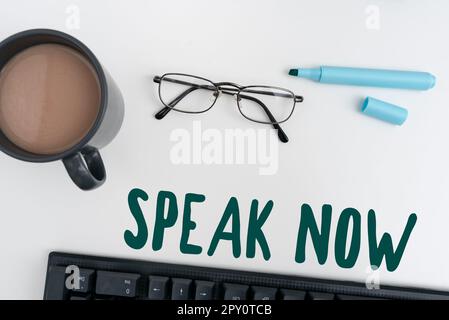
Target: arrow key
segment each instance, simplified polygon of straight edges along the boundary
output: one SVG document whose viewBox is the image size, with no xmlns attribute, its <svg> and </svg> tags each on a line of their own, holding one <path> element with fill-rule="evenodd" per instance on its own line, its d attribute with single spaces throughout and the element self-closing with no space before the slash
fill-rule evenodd
<svg viewBox="0 0 449 320">
<path fill-rule="evenodd" d="M 187 279 L 173 278 L 172 280 L 173 284 L 172 289 L 172 294 L 171 299 L 174 300 L 188 300 L 190 297 L 190 289 L 192 281 L 191 279 Z"/>
<path fill-rule="evenodd" d="M 195 281 L 196 288 L 195 299 L 196 300 L 212 300 L 214 297 L 214 289 L 215 285 L 214 282 L 206 281 Z"/>
<path fill-rule="evenodd" d="M 169 278 L 168 277 L 154 276 L 150 276 L 149 279 L 149 289 L 148 298 L 152 300 L 162 300 L 167 298 L 167 290 Z"/>
</svg>

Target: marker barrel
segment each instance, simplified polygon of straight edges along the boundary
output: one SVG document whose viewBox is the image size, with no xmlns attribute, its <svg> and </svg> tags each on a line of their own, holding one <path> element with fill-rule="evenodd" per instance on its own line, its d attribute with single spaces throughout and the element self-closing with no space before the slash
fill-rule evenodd
<svg viewBox="0 0 449 320">
<path fill-rule="evenodd" d="M 435 78 L 431 73 L 424 72 L 388 70 L 339 67 L 323 66 L 319 69 L 321 70 L 321 75 L 318 81 L 325 83 L 364 86 L 368 86 L 390 88 L 394 88 L 418 90 L 427 90 L 435 86 Z"/>
</svg>

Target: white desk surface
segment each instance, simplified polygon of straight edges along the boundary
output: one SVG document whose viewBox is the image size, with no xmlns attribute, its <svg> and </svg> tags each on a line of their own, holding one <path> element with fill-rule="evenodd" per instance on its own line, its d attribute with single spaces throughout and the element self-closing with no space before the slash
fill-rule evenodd
<svg viewBox="0 0 449 320">
<path fill-rule="evenodd" d="M 421 286 L 449 290 L 449 265 L 448 242 L 449 157 L 448 136 L 449 48 L 447 41 L 449 2 L 442 0 L 363 1 L 357 0 L 333 1 L 271 1 L 261 0 L 241 1 L 179 0 L 149 1 L 94 1 L 80 0 L 46 1 L 2 0 L 0 39 L 29 28 L 46 27 L 70 33 L 88 45 L 116 80 L 126 100 L 126 115 L 122 130 L 114 141 L 101 152 L 107 167 L 108 180 L 104 186 L 94 192 L 81 192 L 70 181 L 61 163 L 33 164 L 17 161 L 1 153 L 0 206 L 0 272 L 2 279 L 0 299 L 22 298 L 41 299 L 43 292 L 48 252 L 55 250 L 180 263 L 342 279 L 365 281 L 369 264 L 366 226 L 368 209 L 376 209 L 379 232 L 390 232 L 396 245 L 410 213 L 417 212 L 418 220 L 398 269 L 389 273 L 382 264 L 380 271 L 381 283 Z M 224 98 L 207 114 L 196 116 L 171 114 L 161 122 L 152 117 L 160 105 L 151 76 L 174 71 L 201 75 L 217 81 L 230 81 L 242 84 L 262 83 L 286 87 L 305 96 L 305 102 L 297 108 L 291 120 L 283 126 L 291 141 L 279 148 L 279 169 L 276 175 L 262 177 L 252 165 L 174 165 L 169 161 L 170 133 L 177 128 L 192 130 L 192 120 L 201 120 L 202 128 L 216 128 L 222 131 L 228 128 L 266 128 L 247 121 L 239 115 L 230 98 Z M 122 239 L 125 229 L 135 230 L 135 224 L 127 205 L 127 194 L 134 186 L 144 189 L 151 197 L 144 209 L 151 236 L 158 190 L 171 190 L 177 195 L 181 208 L 184 193 L 204 193 L 208 200 L 193 209 L 197 227 L 190 240 L 207 248 L 229 197 L 234 195 L 240 200 L 243 241 L 250 202 L 254 197 L 263 202 L 273 199 L 275 207 L 264 229 L 273 256 L 266 263 L 258 251 L 255 259 L 233 258 L 229 244 L 220 244 L 215 255 L 182 255 L 179 251 L 180 223 L 166 232 L 163 250 L 154 253 L 149 245 L 138 251 L 129 248 Z M 321 64 L 392 68 L 430 71 L 438 77 L 434 90 L 423 92 L 323 85 L 289 77 L 286 73 L 293 66 L 316 66 Z M 321 206 L 326 203 L 334 207 L 329 257 L 325 265 L 319 265 L 309 243 L 306 262 L 298 265 L 294 260 L 300 205 L 310 203 L 319 219 Z M 338 214 L 346 207 L 356 207 L 362 214 L 362 246 L 357 263 L 352 269 L 342 269 L 335 263 L 333 245 Z M 409 108 L 409 118 L 403 127 L 396 127 L 362 115 L 356 109 L 367 94 Z M 70 18 L 75 12 L 71 4 L 79 9 L 79 29 Z"/>
</svg>

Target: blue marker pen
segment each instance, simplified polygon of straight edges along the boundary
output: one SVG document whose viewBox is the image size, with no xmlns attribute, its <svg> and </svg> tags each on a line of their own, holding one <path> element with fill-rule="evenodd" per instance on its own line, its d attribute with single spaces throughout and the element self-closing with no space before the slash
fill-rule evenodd
<svg viewBox="0 0 449 320">
<path fill-rule="evenodd" d="M 357 68 L 326 66 L 320 66 L 322 67 L 311 69 L 306 68 L 298 69 L 290 69 L 289 75 L 310 79 L 321 83 L 338 84 L 392 88 L 420 90 L 427 90 L 434 87 L 436 79 L 432 74 L 425 72 L 390 70 Z"/>
</svg>

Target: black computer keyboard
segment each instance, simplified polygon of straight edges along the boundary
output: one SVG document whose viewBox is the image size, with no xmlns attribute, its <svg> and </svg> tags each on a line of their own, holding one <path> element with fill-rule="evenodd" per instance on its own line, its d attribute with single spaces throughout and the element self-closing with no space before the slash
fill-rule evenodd
<svg viewBox="0 0 449 320">
<path fill-rule="evenodd" d="M 164 299 L 171 300 L 359 300 L 382 299 L 449 299 L 449 292 L 382 286 L 378 289 L 367 289 L 365 284 L 350 282 L 336 281 L 272 274 L 161 263 L 70 254 L 54 252 L 49 255 L 44 297 L 47 300 L 117 300 L 123 299 L 158 300 Z"/>
</svg>

